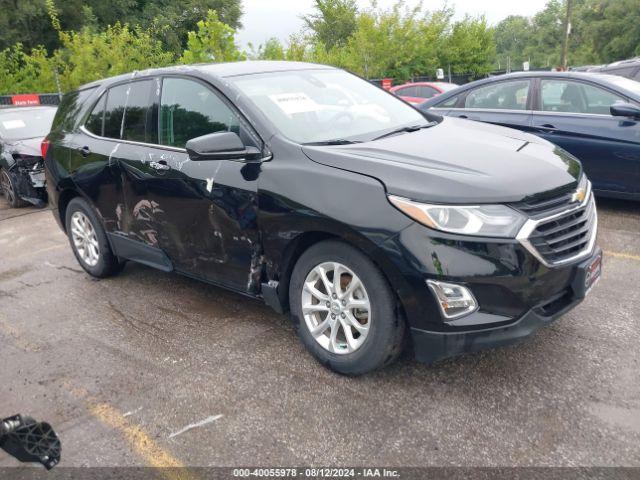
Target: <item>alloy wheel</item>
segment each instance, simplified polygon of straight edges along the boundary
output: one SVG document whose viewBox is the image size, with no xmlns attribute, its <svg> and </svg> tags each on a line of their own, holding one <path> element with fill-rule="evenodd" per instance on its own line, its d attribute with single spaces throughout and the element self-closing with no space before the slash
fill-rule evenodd
<svg viewBox="0 0 640 480">
<path fill-rule="evenodd" d="M 75 211 L 71 218 L 71 232 L 74 245 L 78 254 L 88 267 L 96 266 L 100 258 L 100 249 L 95 229 L 87 216 L 82 211 Z"/>
<path fill-rule="evenodd" d="M 15 199 L 15 198 L 12 184 L 9 177 L 7 172 L 4 170 L 0 170 L 0 189 L 5 196 L 7 200 L 12 205 Z"/>
<path fill-rule="evenodd" d="M 316 266 L 306 277 L 302 293 L 302 310 L 306 325 L 314 339 L 325 349 L 332 353 L 339 354 L 350 354 L 362 347 L 370 331 L 371 319 L 371 307 L 368 295 L 363 283 L 355 273 L 344 265 L 336 262 L 327 262 Z"/>
</svg>

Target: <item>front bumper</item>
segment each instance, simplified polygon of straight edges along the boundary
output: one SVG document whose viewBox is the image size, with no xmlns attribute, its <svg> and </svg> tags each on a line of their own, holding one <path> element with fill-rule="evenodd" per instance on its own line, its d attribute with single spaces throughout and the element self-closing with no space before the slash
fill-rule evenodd
<svg viewBox="0 0 640 480">
<path fill-rule="evenodd" d="M 562 292 L 529 310 L 514 321 L 509 318 L 478 312 L 451 323 L 455 323 L 464 330 L 452 332 L 430 331 L 411 327 L 415 356 L 418 361 L 430 364 L 439 360 L 485 349 L 498 347 L 517 343 L 531 336 L 541 328 L 551 323 L 581 303 L 592 286 L 585 287 L 585 279 L 589 274 L 589 268 L 596 259 L 602 259 L 602 251 L 598 248 L 590 258 L 578 265 L 574 266 L 571 284 Z M 464 329 L 465 324 L 469 329 Z"/>
</svg>

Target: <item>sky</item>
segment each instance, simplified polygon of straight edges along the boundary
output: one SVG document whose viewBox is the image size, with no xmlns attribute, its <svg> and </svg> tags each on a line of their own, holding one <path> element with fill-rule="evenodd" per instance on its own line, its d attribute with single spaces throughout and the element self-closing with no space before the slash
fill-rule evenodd
<svg viewBox="0 0 640 480">
<path fill-rule="evenodd" d="M 238 41 L 241 47 L 245 48 L 250 41 L 255 47 L 273 36 L 285 42 L 291 34 L 300 31 L 303 24 L 300 17 L 312 11 L 313 0 L 243 0 L 244 15 L 242 21 L 244 28 L 238 33 Z M 530 16 L 543 9 L 548 0 L 449 0 L 447 4 L 455 8 L 456 18 L 462 18 L 466 13 L 475 16 L 484 14 L 492 25 L 510 15 L 521 15 Z M 424 7 L 429 10 L 435 10 L 445 5 L 445 0 L 423 0 Z M 389 8 L 395 4 L 397 0 L 377 0 L 381 8 Z M 358 0 L 360 7 L 365 8 L 370 5 L 370 0 Z M 405 4 L 412 6 L 418 4 L 420 0 L 407 0 Z"/>
</svg>

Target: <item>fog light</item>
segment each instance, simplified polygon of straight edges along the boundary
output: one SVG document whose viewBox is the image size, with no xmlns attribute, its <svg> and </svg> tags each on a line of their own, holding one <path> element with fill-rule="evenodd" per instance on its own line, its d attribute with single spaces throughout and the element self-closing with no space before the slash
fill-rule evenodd
<svg viewBox="0 0 640 480">
<path fill-rule="evenodd" d="M 474 312 L 479 308 L 476 300 L 470 290 L 464 286 L 431 280 L 427 280 L 427 284 L 435 295 L 441 311 L 446 319 L 455 319 Z"/>
</svg>

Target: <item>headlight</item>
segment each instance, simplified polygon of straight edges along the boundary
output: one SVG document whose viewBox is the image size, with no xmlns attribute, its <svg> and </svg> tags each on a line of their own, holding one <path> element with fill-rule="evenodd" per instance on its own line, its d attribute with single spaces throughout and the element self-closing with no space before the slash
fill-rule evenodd
<svg viewBox="0 0 640 480">
<path fill-rule="evenodd" d="M 526 221 L 526 217 L 515 210 L 503 205 L 453 206 L 418 203 L 405 198 L 390 195 L 389 199 L 394 206 L 413 219 L 431 228 L 447 232 L 466 235 L 508 238 L 515 238 L 517 234 Z"/>
</svg>

